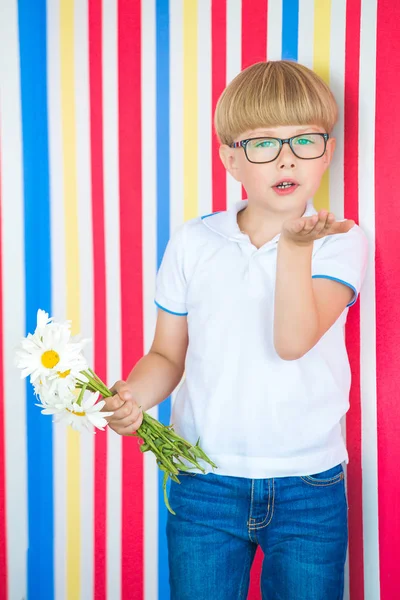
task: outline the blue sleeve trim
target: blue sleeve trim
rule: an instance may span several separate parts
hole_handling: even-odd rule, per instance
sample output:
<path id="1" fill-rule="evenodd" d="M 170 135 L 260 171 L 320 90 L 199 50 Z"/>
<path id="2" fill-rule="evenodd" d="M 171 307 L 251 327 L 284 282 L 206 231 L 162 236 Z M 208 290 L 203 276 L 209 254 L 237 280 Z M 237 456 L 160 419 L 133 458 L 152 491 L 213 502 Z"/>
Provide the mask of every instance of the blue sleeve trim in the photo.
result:
<path id="1" fill-rule="evenodd" d="M 202 216 L 201 219 L 204 220 L 204 219 L 209 217 L 220 213 L 221 212 L 223 211 L 218 211 L 213 213 L 212 213 Z"/>
<path id="2" fill-rule="evenodd" d="M 336 281 L 345 285 L 351 289 L 352 289 L 354 293 L 354 297 L 351 302 L 346 307 L 350 307 L 356 303 L 358 296 L 358 294 L 356 288 L 352 285 L 347 282 L 337 278 L 325 275 L 313 275 L 312 278 L 323 278 L 331 280 Z"/>
<path id="3" fill-rule="evenodd" d="M 167 309 L 159 304 L 154 300 L 155 303 L 157 307 L 166 312 L 170 314 L 176 315 L 179 316 L 186 316 L 188 315 L 187 311 L 186 313 L 179 313 L 171 311 Z"/>

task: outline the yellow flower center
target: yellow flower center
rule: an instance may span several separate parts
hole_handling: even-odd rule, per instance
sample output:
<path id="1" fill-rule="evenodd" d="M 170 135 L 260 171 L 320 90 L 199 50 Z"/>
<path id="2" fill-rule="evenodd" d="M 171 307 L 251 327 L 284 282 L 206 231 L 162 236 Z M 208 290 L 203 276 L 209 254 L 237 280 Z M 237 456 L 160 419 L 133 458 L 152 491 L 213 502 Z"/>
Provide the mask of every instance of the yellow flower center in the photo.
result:
<path id="1" fill-rule="evenodd" d="M 60 360 L 58 353 L 53 350 L 48 350 L 43 353 L 41 357 L 41 360 L 44 367 L 50 369 L 54 368 L 59 362 Z"/>
<path id="2" fill-rule="evenodd" d="M 65 378 L 70 374 L 71 370 L 70 369 L 63 372 L 58 371 L 57 373 L 60 379 L 61 378 Z"/>
<path id="3" fill-rule="evenodd" d="M 75 415 L 76 416 L 80 417 L 84 417 L 85 416 L 85 412 L 79 412 L 73 411 L 67 408 L 66 410 L 71 413 Z"/>

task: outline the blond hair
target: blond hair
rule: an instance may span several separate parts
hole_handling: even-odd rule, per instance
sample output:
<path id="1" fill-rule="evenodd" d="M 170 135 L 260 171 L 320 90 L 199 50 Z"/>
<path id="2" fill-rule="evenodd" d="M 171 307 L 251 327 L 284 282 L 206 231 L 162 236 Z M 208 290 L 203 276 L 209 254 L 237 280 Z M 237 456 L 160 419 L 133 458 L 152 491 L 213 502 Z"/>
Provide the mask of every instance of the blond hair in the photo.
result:
<path id="1" fill-rule="evenodd" d="M 239 136 L 246 131 L 262 127 L 272 127 L 290 125 L 303 125 L 312 124 L 320 126 L 327 132 L 331 132 L 338 118 L 338 107 L 330 88 L 317 74 L 303 65 L 286 60 L 255 63 L 238 74 L 228 85 L 218 100 L 214 117 L 214 124 L 217 135 L 221 143 L 230 145 Z"/>

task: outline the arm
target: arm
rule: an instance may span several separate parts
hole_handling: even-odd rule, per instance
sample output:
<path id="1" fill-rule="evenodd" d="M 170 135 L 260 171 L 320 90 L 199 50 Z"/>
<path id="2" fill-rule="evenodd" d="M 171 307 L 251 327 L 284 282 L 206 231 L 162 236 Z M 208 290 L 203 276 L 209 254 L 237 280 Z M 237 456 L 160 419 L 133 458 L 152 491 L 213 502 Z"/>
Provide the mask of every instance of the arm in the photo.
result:
<path id="1" fill-rule="evenodd" d="M 274 329 L 274 345 L 279 356 L 285 360 L 294 360 L 300 358 L 310 350 L 336 321 L 349 303 L 353 295 L 353 291 L 347 286 L 341 283 L 327 279 L 311 279 L 311 263 L 313 247 L 313 242 L 299 246 L 282 236 L 279 241 L 278 248 L 275 300 Z"/>
<path id="2" fill-rule="evenodd" d="M 154 339 L 148 354 L 143 357 L 134 367 L 128 377 L 127 382 L 131 389 L 136 402 L 141 405 L 144 411 L 148 410 L 161 402 L 170 395 L 179 383 L 184 373 L 185 361 L 188 343 L 188 330 L 186 317 L 174 315 L 159 309 Z"/>
<path id="3" fill-rule="evenodd" d="M 188 342 L 187 320 L 185 316 L 178 316 L 159 310 L 153 343 L 148 354 L 143 357 L 133 368 L 126 381 L 118 381 L 112 388 L 114 395 L 106 400 L 105 411 L 114 411 L 113 415 L 108 418 L 110 428 L 120 435 L 130 435 L 139 429 L 143 419 L 143 413 L 161 402 L 170 395 L 179 383 L 183 375 Z"/>
<path id="4" fill-rule="evenodd" d="M 139 428 L 143 419 L 143 411 L 147 411 L 167 398 L 178 385 L 183 375 L 188 342 L 188 334 L 186 296 L 185 250 L 186 246 L 185 236 L 186 224 L 183 224 L 172 236 L 168 243 L 157 275 L 155 300 L 157 305 L 166 308 L 158 311 L 156 327 L 153 343 L 148 353 L 133 368 L 126 381 L 118 381 L 113 388 L 114 397 L 107 400 L 104 410 L 116 411 L 109 419 L 110 427 L 122 435 L 130 435 Z"/>

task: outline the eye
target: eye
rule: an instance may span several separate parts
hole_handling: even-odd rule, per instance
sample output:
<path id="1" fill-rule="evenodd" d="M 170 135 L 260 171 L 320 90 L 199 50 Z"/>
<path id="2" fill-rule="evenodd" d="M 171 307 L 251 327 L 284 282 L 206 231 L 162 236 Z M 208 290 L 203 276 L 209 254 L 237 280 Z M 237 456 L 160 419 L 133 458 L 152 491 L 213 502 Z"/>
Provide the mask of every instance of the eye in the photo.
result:
<path id="1" fill-rule="evenodd" d="M 268 139 L 262 139 L 260 140 L 256 140 L 254 143 L 254 147 L 257 148 L 272 148 L 276 147 L 276 140 Z"/>
<path id="2" fill-rule="evenodd" d="M 303 136 L 294 139 L 294 143 L 297 145 L 303 145 L 301 146 L 307 145 L 311 145 L 315 143 L 315 139 L 311 136 Z"/>

